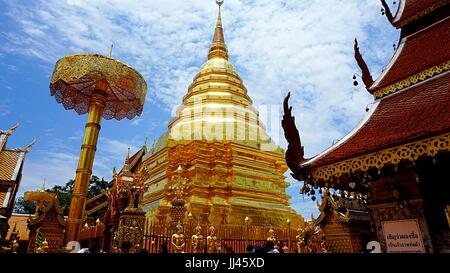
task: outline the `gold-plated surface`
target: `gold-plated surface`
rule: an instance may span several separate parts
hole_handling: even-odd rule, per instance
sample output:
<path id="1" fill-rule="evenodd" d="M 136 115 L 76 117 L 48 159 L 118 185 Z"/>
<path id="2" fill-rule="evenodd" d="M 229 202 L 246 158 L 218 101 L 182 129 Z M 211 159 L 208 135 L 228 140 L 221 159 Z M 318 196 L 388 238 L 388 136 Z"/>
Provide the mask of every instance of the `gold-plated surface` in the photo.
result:
<path id="1" fill-rule="evenodd" d="M 287 219 L 291 219 L 294 225 L 302 224 L 303 219 L 289 206 L 289 197 L 285 190 L 289 185 L 285 180 L 286 165 L 283 150 L 270 139 L 256 109 L 253 105 L 242 80 L 233 65 L 227 58 L 227 50 L 223 35 L 222 22 L 219 11 L 218 19 L 209 56 L 190 85 L 175 118 L 169 124 L 168 132 L 160 138 L 153 149 L 143 158 L 143 167 L 146 171 L 145 184 L 149 187 L 143 199 L 148 221 L 160 223 L 169 222 L 171 211 L 174 207 L 170 205 L 173 197 L 168 195 L 176 183 L 177 174 L 176 169 L 181 164 L 183 168 L 183 177 L 187 177 L 186 209 L 194 214 L 196 221 L 213 224 L 217 227 L 227 224 L 232 225 L 243 225 L 243 219 L 247 216 L 252 220 L 250 225 L 278 227 L 285 224 Z"/>
<path id="2" fill-rule="evenodd" d="M 123 63 L 115 59 L 101 55 L 95 54 L 74 54 L 63 57 L 56 63 L 50 84 L 51 95 L 56 97 L 57 102 L 62 103 L 65 109 L 73 109 L 79 114 L 83 114 L 87 113 L 95 86 L 98 81 L 107 81 L 106 96 L 105 109 L 102 115 L 106 119 L 110 119 L 114 118 L 120 120 L 126 117 L 130 119 L 141 114 L 142 112 L 147 90 L 147 85 L 142 75 L 134 69 Z"/>
<path id="3" fill-rule="evenodd" d="M 322 180 L 327 181 L 334 177 L 338 177 L 344 174 L 366 171 L 373 167 L 379 169 L 388 164 L 396 165 L 402 160 L 408 160 L 413 161 L 424 155 L 434 156 L 441 151 L 450 151 L 450 134 L 441 135 L 426 139 L 398 146 L 392 148 L 350 159 L 344 161 L 314 169 L 312 172 L 312 179 L 317 180 Z"/>
<path id="4" fill-rule="evenodd" d="M 86 197 L 89 185 L 99 132 L 101 119 L 104 107 L 105 107 L 104 98 L 101 94 L 95 92 L 92 97 L 90 102 L 88 120 L 86 126 L 85 133 L 81 150 L 74 184 L 73 195 L 72 195 L 65 237 L 66 242 L 77 241 L 79 237 L 85 209 Z"/>
<path id="5" fill-rule="evenodd" d="M 377 99 L 396 92 L 417 83 L 423 81 L 436 75 L 444 72 L 450 70 L 450 60 L 440 64 L 427 69 L 409 77 L 405 79 L 390 85 L 377 91 L 372 94 Z"/>

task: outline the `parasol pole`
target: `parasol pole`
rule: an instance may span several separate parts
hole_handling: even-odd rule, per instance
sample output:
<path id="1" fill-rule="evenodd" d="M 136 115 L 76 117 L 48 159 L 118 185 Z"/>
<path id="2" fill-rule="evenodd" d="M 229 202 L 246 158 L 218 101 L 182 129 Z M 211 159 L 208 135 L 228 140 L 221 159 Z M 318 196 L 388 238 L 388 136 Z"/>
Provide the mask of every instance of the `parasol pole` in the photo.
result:
<path id="1" fill-rule="evenodd" d="M 78 241 L 82 224 L 84 219 L 86 199 L 90 181 L 98 137 L 100 129 L 100 124 L 103 113 L 105 107 L 106 95 L 108 84 L 106 80 L 99 80 L 95 86 L 95 90 L 92 95 L 88 112 L 88 119 L 85 128 L 85 132 L 80 154 L 74 185 L 70 206 L 69 214 L 66 227 L 65 236 L 66 244 L 73 241 Z"/>

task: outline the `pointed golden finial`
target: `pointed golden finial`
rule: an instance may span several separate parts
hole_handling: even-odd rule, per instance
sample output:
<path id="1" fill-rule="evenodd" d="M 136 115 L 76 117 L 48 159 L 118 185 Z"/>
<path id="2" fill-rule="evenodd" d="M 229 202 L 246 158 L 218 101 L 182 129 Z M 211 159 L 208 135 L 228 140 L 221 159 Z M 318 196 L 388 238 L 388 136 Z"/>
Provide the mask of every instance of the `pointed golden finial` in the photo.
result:
<path id="1" fill-rule="evenodd" d="M 116 177 L 117 175 L 116 165 L 115 167 L 114 165 L 113 172 L 113 177 Z"/>
<path id="2" fill-rule="evenodd" d="M 46 180 L 44 177 L 44 180 L 40 190 L 40 192 L 45 192 L 45 184 Z"/>
<path id="3" fill-rule="evenodd" d="M 111 44 L 111 45 L 108 56 L 111 58 L 112 58 L 112 56 L 113 44 Z"/>
<path id="4" fill-rule="evenodd" d="M 218 12 L 218 16 L 214 34 L 213 39 L 208 56 L 208 60 L 214 57 L 220 57 L 225 59 L 228 60 L 228 54 L 224 39 L 221 16 L 221 5 L 223 4 L 223 0 L 216 0 L 216 4 L 217 3 L 219 7 Z"/>
<path id="5" fill-rule="evenodd" d="M 182 167 L 183 166 L 179 165 L 175 172 L 179 174 L 181 174 L 183 171 Z"/>
<path id="6" fill-rule="evenodd" d="M 18 121 L 16 124 L 17 125 L 15 125 L 6 132 L 6 133 L 9 137 L 15 129 L 16 130 L 19 126 L 20 125 Z"/>
<path id="7" fill-rule="evenodd" d="M 130 158 L 130 152 L 131 148 L 129 146 L 128 149 L 126 160 L 127 164 Z"/>
<path id="8" fill-rule="evenodd" d="M 29 151 L 36 141 L 36 138 L 33 138 L 32 142 L 26 146 L 23 150 L 25 153 L 28 153 Z"/>
<path id="9" fill-rule="evenodd" d="M 223 4 L 224 0 L 216 0 L 217 5 L 219 6 L 219 10 L 218 15 L 217 24 L 218 26 L 222 26 L 221 17 L 221 5 Z"/>

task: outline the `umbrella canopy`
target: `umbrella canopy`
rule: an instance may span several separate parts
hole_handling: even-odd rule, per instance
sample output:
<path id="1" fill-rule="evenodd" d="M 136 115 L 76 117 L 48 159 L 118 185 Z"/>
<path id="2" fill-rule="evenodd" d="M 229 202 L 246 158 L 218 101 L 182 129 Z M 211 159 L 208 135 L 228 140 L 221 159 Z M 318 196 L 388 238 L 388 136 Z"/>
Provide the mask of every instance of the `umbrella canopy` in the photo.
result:
<path id="1" fill-rule="evenodd" d="M 50 91 L 58 103 L 62 103 L 65 109 L 73 109 L 79 114 L 84 114 L 88 112 L 89 107 L 92 95 L 95 91 L 95 84 L 99 81 L 107 81 L 107 86 L 106 95 L 105 108 L 103 114 L 103 118 L 120 120 L 126 117 L 130 119 L 141 115 L 147 91 L 147 84 L 141 74 L 129 66 L 115 59 L 97 54 L 74 54 L 63 57 L 56 63 L 50 84 Z"/>

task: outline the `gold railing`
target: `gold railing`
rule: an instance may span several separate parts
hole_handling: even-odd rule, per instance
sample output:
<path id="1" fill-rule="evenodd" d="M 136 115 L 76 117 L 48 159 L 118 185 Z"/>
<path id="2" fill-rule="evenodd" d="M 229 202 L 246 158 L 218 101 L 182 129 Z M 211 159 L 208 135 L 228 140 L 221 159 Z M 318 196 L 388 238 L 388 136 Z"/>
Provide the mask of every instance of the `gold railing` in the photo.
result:
<path id="1" fill-rule="evenodd" d="M 215 235 L 219 243 L 217 252 L 222 253 L 227 253 L 227 248 L 231 247 L 233 253 L 246 253 L 248 245 L 264 247 L 268 237 L 268 233 L 271 227 L 273 229 L 278 243 L 278 248 L 281 249 L 285 244 L 284 252 L 293 253 L 297 252 L 296 238 L 297 234 L 297 230 L 289 227 L 283 228 L 276 228 L 268 226 L 267 227 L 244 225 L 240 226 L 236 225 L 223 225 L 221 226 L 215 226 Z M 167 245 L 167 251 L 172 254 L 175 250 L 171 243 L 171 236 L 176 230 L 169 225 L 163 225 L 147 222 L 145 226 L 144 239 L 143 247 L 150 253 L 160 253 L 162 245 Z M 185 239 L 184 253 L 193 253 L 191 238 L 195 233 L 194 229 L 197 225 L 183 225 L 183 232 Z M 204 245 L 206 245 L 206 239 L 209 234 L 209 229 L 210 225 L 205 224 L 201 224 L 201 234 L 204 240 Z M 204 253 L 208 252 L 205 246 L 202 252 Z"/>

